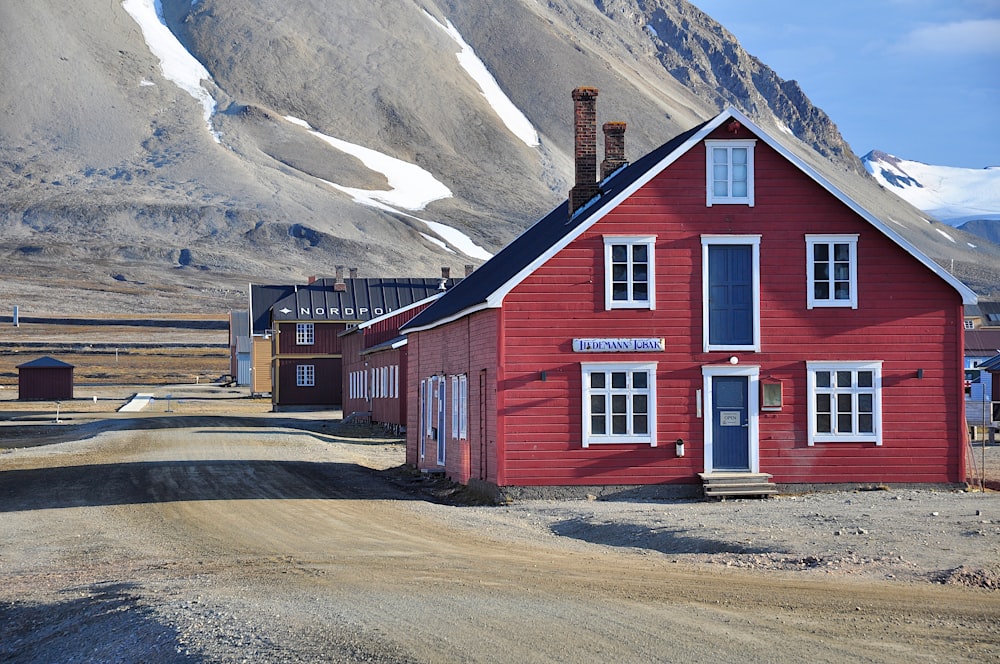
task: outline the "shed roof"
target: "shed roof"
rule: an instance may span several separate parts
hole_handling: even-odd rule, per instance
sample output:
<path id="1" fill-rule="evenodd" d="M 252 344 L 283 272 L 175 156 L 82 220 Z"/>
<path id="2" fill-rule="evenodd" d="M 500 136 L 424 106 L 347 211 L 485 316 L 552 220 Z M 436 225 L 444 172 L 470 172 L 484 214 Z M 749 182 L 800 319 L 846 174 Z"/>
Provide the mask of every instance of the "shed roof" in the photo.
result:
<path id="1" fill-rule="evenodd" d="M 75 366 L 48 356 L 44 356 L 19 365 L 15 368 L 49 369 L 66 368 L 72 369 Z"/>
<path id="2" fill-rule="evenodd" d="M 570 217 L 567 200 L 528 229 L 463 281 L 401 328 L 405 332 L 427 329 L 458 319 L 479 310 L 499 307 L 507 293 L 546 261 L 593 225 L 610 211 L 729 120 L 737 120 L 801 171 L 837 198 L 870 224 L 910 254 L 956 290 L 966 304 L 976 303 L 976 294 L 882 221 L 855 201 L 816 170 L 794 154 L 775 137 L 770 135 L 737 109 L 730 107 L 711 119 L 679 135 L 636 161 L 624 167 L 599 184 L 600 193 Z"/>

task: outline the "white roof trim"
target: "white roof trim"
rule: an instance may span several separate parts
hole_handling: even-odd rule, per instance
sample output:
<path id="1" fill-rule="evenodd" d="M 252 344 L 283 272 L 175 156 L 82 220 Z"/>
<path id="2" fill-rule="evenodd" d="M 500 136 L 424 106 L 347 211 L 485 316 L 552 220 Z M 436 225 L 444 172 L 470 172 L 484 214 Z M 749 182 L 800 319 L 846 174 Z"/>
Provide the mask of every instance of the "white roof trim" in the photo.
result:
<path id="1" fill-rule="evenodd" d="M 441 297 L 447 291 L 442 291 L 433 295 L 417 301 L 410 304 L 377 317 L 368 320 L 359 324 L 351 329 L 360 330 L 365 329 L 377 323 L 388 319 L 401 313 L 404 313 L 420 306 L 431 302 Z"/>

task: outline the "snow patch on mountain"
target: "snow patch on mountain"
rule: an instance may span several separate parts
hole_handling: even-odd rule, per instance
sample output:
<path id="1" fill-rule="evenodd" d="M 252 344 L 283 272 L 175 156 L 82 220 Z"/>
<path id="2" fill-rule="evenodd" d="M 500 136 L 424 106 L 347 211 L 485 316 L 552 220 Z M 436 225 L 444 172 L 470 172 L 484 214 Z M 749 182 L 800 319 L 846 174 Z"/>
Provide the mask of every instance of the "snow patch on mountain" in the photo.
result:
<path id="1" fill-rule="evenodd" d="M 197 59 L 192 56 L 164 23 L 161 0 L 123 0 L 122 6 L 139 26 L 150 52 L 159 59 L 162 75 L 196 99 L 203 107 L 205 120 L 209 130 L 216 142 L 221 142 L 219 134 L 212 128 L 211 119 L 216 109 L 216 102 L 209 92 L 201 84 L 202 79 L 211 81 L 211 76 L 207 70 Z M 150 81 L 143 79 L 139 86 L 154 85 Z"/>
<path id="2" fill-rule="evenodd" d="M 430 221 L 402 212 L 399 208 L 412 211 L 421 210 L 431 202 L 452 196 L 451 190 L 423 168 L 368 148 L 344 141 L 315 130 L 305 120 L 292 116 L 284 116 L 287 121 L 306 130 L 312 135 L 339 150 L 358 158 L 367 168 L 385 175 L 391 190 L 367 190 L 349 187 L 321 179 L 327 185 L 351 196 L 357 203 L 414 219 L 422 223 L 441 239 L 433 239 L 425 233 L 420 234 L 450 252 L 454 253 L 451 247 L 470 257 L 485 260 L 493 256 L 473 241 L 469 236 L 445 224 Z"/>
<path id="3" fill-rule="evenodd" d="M 541 144 L 537 131 L 521 110 L 512 102 L 485 65 L 475 52 L 449 20 L 442 24 L 424 10 L 425 15 L 436 25 L 446 32 L 453 41 L 459 46 L 460 50 L 457 54 L 458 61 L 462 67 L 478 85 L 487 101 L 508 129 L 512 133 L 529 147 L 536 147 Z"/>
<path id="4" fill-rule="evenodd" d="M 958 227 L 972 220 L 1000 220 L 1000 167 L 990 167 L 982 169 L 972 169 L 930 165 L 919 162 L 906 160 L 875 150 L 861 158 L 866 168 L 881 185 L 918 209 L 951 226 Z"/>

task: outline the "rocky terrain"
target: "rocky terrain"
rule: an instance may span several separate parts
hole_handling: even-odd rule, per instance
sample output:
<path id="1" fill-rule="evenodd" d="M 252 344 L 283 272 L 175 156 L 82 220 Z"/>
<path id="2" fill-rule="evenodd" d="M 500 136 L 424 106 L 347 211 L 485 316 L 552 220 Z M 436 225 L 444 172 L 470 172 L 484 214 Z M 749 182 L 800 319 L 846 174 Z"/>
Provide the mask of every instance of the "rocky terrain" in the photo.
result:
<path id="1" fill-rule="evenodd" d="M 248 281 L 288 282 L 331 273 L 334 265 L 358 266 L 361 276 L 438 274 L 439 267 L 480 263 L 430 224 L 444 224 L 488 252 L 495 251 L 566 196 L 572 176 L 571 89 L 582 84 L 600 88 L 599 119 L 628 122 L 627 154 L 632 160 L 732 103 L 787 139 L 791 147 L 873 211 L 890 218 L 908 239 L 982 293 L 1000 284 L 1000 248 L 956 231 L 946 240 L 925 217 L 880 189 L 865 173 L 829 117 L 810 103 L 801 88 L 744 51 L 726 29 L 683 0 L 515 0 L 378 0 L 365 4 L 311 0 L 290 4 L 264 0 L 162 0 L 162 17 L 172 36 L 206 68 L 198 93 L 214 100 L 214 112 L 167 76 L 134 12 L 152 0 L 80 1 L 70 11 L 54 0 L 0 6 L 0 35 L 5 45 L 0 77 L 0 299 L 52 315 L 61 311 L 209 311 L 240 307 Z M 338 139 L 417 166 L 448 188 L 452 195 L 416 209 L 361 204 L 344 189 L 375 191 L 388 189 L 387 175 L 322 138 Z M 538 133 L 538 145 L 529 145 L 511 132 L 456 56 L 462 48 L 447 27 L 452 26 Z"/>

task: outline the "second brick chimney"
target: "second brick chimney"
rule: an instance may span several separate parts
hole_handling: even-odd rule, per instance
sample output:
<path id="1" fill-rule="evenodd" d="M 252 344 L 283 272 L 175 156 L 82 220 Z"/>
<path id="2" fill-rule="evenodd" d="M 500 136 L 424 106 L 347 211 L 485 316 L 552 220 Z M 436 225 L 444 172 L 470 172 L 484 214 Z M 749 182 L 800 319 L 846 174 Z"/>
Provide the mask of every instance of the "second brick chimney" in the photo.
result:
<path id="1" fill-rule="evenodd" d="M 624 138 L 626 127 L 626 122 L 608 122 L 603 125 L 605 137 L 605 157 L 601 164 L 601 181 L 605 179 L 615 171 L 626 164 Z"/>
<path id="2" fill-rule="evenodd" d="M 572 93 L 574 104 L 575 151 L 575 184 L 569 195 L 569 211 L 571 215 L 599 193 L 597 177 L 597 142 L 596 101 L 598 90 L 592 87 L 578 87 Z"/>

